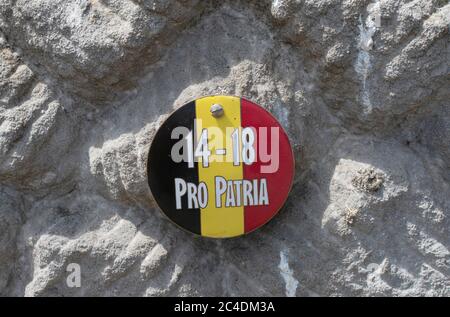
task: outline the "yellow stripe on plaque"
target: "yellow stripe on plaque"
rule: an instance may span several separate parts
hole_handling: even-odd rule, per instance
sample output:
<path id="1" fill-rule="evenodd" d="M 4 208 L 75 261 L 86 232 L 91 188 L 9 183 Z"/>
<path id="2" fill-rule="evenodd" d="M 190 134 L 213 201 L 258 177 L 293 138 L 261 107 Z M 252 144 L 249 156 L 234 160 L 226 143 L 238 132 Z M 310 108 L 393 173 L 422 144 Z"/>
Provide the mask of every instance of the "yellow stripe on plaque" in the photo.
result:
<path id="1" fill-rule="evenodd" d="M 201 226 L 201 234 L 205 236 L 218 238 L 229 237 L 239 235 L 244 233 L 244 206 L 226 206 L 226 191 L 217 201 L 216 196 L 216 177 L 220 177 L 222 181 L 221 185 L 223 190 L 223 179 L 228 180 L 243 180 L 243 167 L 241 162 L 233 163 L 233 150 L 232 135 L 236 129 L 241 130 L 241 113 L 240 98 L 229 96 L 214 96 L 212 97 L 207 97 L 196 100 L 196 116 L 197 120 L 196 135 L 197 140 L 201 139 L 201 135 L 207 131 L 208 145 L 209 154 L 207 159 L 208 163 L 206 165 L 203 157 L 199 157 L 198 162 L 198 171 L 199 183 L 203 182 L 207 185 L 208 191 L 208 205 L 200 210 Z M 217 118 L 213 116 L 210 111 L 212 105 L 217 104 L 222 106 L 224 111 L 223 115 Z M 240 194 L 235 191 L 232 186 L 225 185 L 227 189 L 232 191 L 235 197 Z M 241 153 L 241 145 L 239 141 L 237 148 Z M 218 208 L 217 203 L 222 205 Z"/>

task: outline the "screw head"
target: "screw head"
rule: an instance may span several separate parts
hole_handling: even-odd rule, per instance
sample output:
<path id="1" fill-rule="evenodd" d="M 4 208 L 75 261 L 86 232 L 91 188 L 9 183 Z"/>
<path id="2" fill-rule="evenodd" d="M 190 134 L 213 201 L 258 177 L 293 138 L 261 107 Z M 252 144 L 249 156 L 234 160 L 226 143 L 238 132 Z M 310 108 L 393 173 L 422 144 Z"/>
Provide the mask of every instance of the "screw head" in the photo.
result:
<path id="1" fill-rule="evenodd" d="M 210 111 L 213 117 L 217 118 L 222 116 L 224 113 L 224 111 L 222 105 L 218 104 L 213 104 L 210 109 Z"/>

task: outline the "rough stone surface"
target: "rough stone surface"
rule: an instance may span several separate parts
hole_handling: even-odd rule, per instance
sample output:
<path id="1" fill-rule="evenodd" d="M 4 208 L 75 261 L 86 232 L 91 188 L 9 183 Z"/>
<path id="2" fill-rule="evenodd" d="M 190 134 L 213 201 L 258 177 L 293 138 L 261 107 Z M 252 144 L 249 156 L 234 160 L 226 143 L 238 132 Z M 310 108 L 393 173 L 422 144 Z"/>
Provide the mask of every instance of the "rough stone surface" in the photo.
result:
<path id="1" fill-rule="evenodd" d="M 368 169 L 363 169 L 359 170 L 356 176 L 352 179 L 352 184 L 357 188 L 370 192 L 374 192 L 380 189 L 383 183 L 383 175 L 374 171 L 373 167 Z"/>
<path id="2" fill-rule="evenodd" d="M 279 0 L 267 1 L 127 0 L 0 0 L 0 295 L 13 296 L 127 295 L 148 296 L 186 295 L 307 296 L 450 296 L 450 111 L 449 40 L 450 4 L 441 0 Z M 288 202 L 277 217 L 262 229 L 243 237 L 221 241 L 194 237 L 169 223 L 157 210 L 147 184 L 146 156 L 154 133 L 170 112 L 190 100 L 208 94 L 231 94 L 246 97 L 264 106 L 276 116 L 288 132 L 295 149 L 296 169 L 295 183 Z M 81 266 L 81 288 L 69 288 L 66 282 L 70 262 Z"/>

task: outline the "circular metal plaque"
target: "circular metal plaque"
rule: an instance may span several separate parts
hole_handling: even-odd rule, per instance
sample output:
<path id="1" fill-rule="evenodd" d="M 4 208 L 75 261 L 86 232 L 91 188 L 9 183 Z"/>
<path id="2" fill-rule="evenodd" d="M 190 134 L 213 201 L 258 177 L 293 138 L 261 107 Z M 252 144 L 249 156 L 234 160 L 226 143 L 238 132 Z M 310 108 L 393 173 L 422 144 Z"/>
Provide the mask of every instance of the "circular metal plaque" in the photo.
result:
<path id="1" fill-rule="evenodd" d="M 268 222 L 280 209 L 286 200 L 293 182 L 294 164 L 292 149 L 287 135 L 277 120 L 263 108 L 245 99 L 232 96 L 210 96 L 201 98 L 184 105 L 171 114 L 158 130 L 151 145 L 148 161 L 148 179 L 150 188 L 157 203 L 165 215 L 173 222 L 185 230 L 205 237 L 222 238 L 234 237 L 253 231 Z"/>

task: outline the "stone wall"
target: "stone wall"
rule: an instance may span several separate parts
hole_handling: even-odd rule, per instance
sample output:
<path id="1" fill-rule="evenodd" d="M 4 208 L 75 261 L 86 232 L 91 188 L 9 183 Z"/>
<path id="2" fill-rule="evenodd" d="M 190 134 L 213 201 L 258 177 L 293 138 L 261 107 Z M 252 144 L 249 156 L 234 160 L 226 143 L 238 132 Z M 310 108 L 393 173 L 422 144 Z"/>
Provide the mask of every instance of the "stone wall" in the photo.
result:
<path id="1" fill-rule="evenodd" d="M 278 0 L 270 1 L 126 0 L 0 0 L 0 295 L 13 296 L 129 295 L 144 296 L 214 295 L 259 296 L 450 296 L 450 113 L 449 38 L 450 6 L 446 0 Z M 154 133 L 170 112 L 192 99 L 211 94 L 232 94 L 253 100 L 272 112 L 288 132 L 295 150 L 296 168 L 295 184 L 286 205 L 268 225 L 249 235 L 233 239 L 219 240 L 194 237 L 168 222 L 156 207 L 147 184 L 147 153 Z M 66 282 L 70 262 L 81 266 L 81 287 L 69 288 Z"/>

